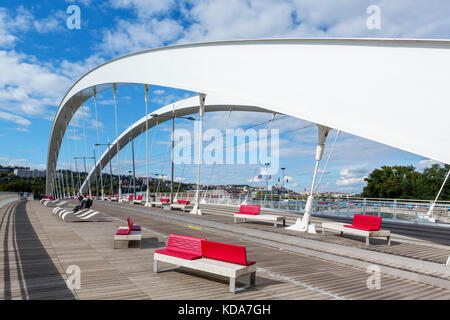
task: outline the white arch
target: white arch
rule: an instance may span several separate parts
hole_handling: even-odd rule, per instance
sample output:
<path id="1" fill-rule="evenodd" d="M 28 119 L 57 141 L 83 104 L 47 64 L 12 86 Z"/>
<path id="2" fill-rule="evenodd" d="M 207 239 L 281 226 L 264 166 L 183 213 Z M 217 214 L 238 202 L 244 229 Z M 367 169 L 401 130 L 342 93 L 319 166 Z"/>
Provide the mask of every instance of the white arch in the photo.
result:
<path id="1" fill-rule="evenodd" d="M 123 84 L 130 83 L 151 84 L 179 88 L 201 93 L 241 99 L 265 109 L 303 119 L 337 129 L 446 163 L 450 163 L 450 149 L 441 146 L 450 137 L 448 84 L 450 79 L 450 41 L 441 40 L 349 39 L 285 39 L 281 40 L 257 40 L 235 41 L 182 45 L 149 50 L 127 55 L 110 61 L 92 70 L 77 81 L 64 97 L 55 116 L 50 137 L 47 161 L 47 193 L 51 192 L 51 178 L 58 156 L 61 135 L 78 107 L 92 95 L 95 85 L 99 93 L 111 87 L 113 83 Z"/>
<path id="2" fill-rule="evenodd" d="M 146 127 L 146 117 L 144 116 L 129 127 L 124 131 L 119 136 L 102 155 L 97 162 L 95 168 L 92 168 L 81 187 L 81 192 L 86 194 L 88 186 L 87 183 L 94 173 L 102 170 L 117 153 L 117 143 L 119 143 L 119 150 L 123 149 L 132 139 L 134 139 L 144 132 Z M 174 112 L 177 117 L 190 115 L 198 113 L 199 107 L 199 100 L 198 95 L 194 97 L 183 99 L 165 106 L 151 113 L 147 119 L 149 130 L 155 126 L 170 120 Z M 237 111 L 260 112 L 270 113 L 271 111 L 257 107 L 235 99 L 229 99 L 216 96 L 209 96 L 205 105 L 205 112 L 231 111 Z M 157 115 L 158 117 L 152 115 Z"/>

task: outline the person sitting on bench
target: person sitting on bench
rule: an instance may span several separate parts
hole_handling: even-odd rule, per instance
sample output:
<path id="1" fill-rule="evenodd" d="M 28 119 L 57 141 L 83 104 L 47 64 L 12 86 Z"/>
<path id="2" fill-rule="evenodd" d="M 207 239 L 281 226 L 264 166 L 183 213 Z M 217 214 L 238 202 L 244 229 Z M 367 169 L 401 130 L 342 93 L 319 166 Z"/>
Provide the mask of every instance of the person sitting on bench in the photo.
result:
<path id="1" fill-rule="evenodd" d="M 73 209 L 73 213 L 74 213 L 80 210 L 90 208 L 91 204 L 92 206 L 92 201 L 90 198 L 86 199 L 81 195 L 78 196 L 79 204 Z"/>

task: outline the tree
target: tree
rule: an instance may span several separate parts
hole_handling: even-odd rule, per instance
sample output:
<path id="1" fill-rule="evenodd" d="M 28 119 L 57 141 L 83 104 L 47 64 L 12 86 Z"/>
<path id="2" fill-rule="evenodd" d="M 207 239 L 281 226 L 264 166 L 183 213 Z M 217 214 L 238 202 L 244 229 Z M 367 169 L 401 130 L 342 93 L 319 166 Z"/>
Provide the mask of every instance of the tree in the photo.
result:
<path id="1" fill-rule="evenodd" d="M 450 167 L 448 164 L 443 167 L 434 163 L 431 167 L 425 169 L 422 173 L 415 170 L 414 166 L 382 166 L 381 169 L 374 169 L 365 180 L 367 184 L 362 193 L 362 197 L 377 198 L 421 199 L 434 199 L 440 188 Z M 439 199 L 444 200 L 450 199 L 450 183 L 447 183 L 443 190 Z"/>

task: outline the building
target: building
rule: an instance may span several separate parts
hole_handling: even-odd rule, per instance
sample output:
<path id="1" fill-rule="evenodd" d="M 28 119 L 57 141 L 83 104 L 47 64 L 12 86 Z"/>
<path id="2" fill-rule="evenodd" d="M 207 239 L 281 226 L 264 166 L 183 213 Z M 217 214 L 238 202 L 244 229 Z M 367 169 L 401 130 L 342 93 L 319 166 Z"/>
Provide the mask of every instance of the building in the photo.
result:
<path id="1" fill-rule="evenodd" d="M 27 178 L 41 177 L 45 177 L 46 175 L 46 170 L 38 170 L 36 169 L 32 170 L 31 171 L 29 167 L 25 168 L 18 168 L 14 169 L 14 174 L 20 177 Z"/>

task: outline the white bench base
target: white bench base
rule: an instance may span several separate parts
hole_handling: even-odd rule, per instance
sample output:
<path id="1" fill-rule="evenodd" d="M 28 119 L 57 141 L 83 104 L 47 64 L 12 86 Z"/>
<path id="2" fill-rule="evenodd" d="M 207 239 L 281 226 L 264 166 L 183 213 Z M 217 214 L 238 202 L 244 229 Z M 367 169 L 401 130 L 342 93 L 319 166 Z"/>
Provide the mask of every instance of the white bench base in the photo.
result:
<path id="1" fill-rule="evenodd" d="M 132 230 L 129 235 L 115 235 L 114 238 L 114 249 L 121 248 L 128 248 L 129 246 L 129 241 L 139 241 L 139 248 L 141 248 L 142 236 L 142 232 L 140 231 L 134 231 Z M 126 227 L 120 227 L 117 229 L 129 229 Z"/>
<path id="2" fill-rule="evenodd" d="M 167 202 L 154 201 L 150 202 L 151 206 L 152 207 L 162 207 L 164 205 L 168 205 L 171 203 Z"/>
<path id="3" fill-rule="evenodd" d="M 241 214 L 236 214 L 235 212 L 234 217 L 234 223 L 236 223 L 239 218 L 244 220 L 245 223 L 247 220 L 251 220 L 267 222 L 273 222 L 274 226 L 277 227 L 279 222 L 282 222 L 284 227 L 286 223 L 286 218 L 283 216 L 274 215 L 266 214 L 253 215 Z"/>
<path id="4" fill-rule="evenodd" d="M 157 253 L 155 251 L 154 256 L 154 260 L 153 271 L 157 273 L 174 269 L 173 268 L 169 269 L 158 270 L 158 261 L 173 264 L 179 266 L 227 277 L 229 278 L 229 292 L 234 293 L 241 291 L 251 286 L 254 286 L 256 282 L 256 264 L 245 266 L 232 263 L 205 258 L 190 260 L 180 258 Z M 236 288 L 236 278 L 240 277 L 246 275 L 250 275 L 249 285 L 240 288 Z"/>
<path id="5" fill-rule="evenodd" d="M 343 226 L 349 223 L 338 223 L 332 222 L 334 223 L 322 223 L 322 234 L 324 235 L 326 229 L 340 232 L 341 236 L 344 233 L 365 237 L 366 241 L 366 246 L 370 246 L 370 238 L 387 237 L 387 243 L 390 247 L 390 230 L 368 231 L 362 230 L 346 227 Z"/>
<path id="6" fill-rule="evenodd" d="M 170 204 L 170 209 L 173 210 L 190 211 L 193 209 L 193 205 L 191 204 L 188 205 L 184 204 L 172 203 L 174 204 Z"/>

